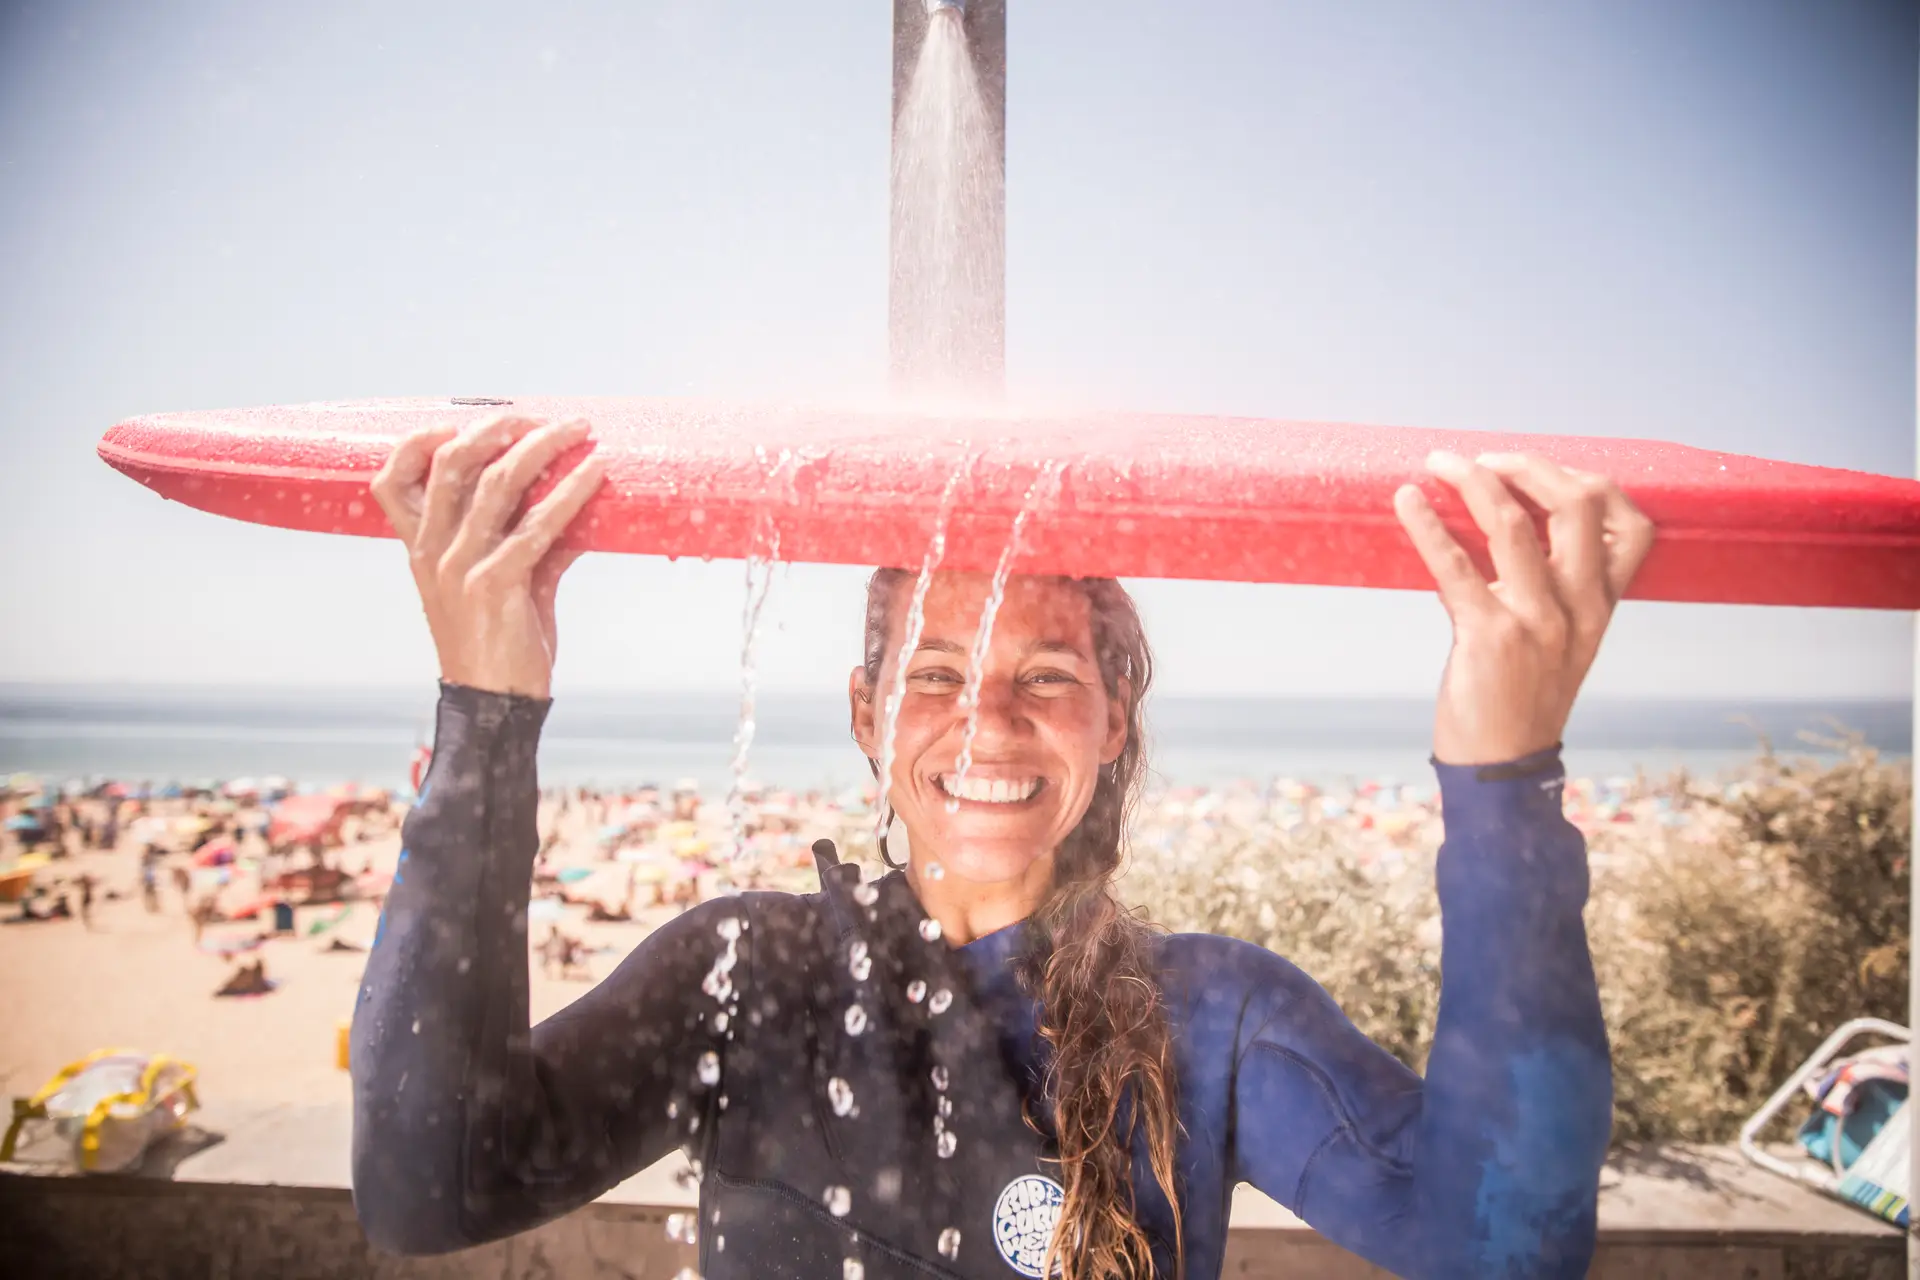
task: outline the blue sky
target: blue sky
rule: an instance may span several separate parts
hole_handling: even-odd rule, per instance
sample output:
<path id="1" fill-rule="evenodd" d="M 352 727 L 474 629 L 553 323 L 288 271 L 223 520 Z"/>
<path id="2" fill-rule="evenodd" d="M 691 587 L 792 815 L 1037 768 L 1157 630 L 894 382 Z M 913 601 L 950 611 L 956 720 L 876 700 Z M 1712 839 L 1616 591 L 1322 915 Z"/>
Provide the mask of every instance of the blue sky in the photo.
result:
<path id="1" fill-rule="evenodd" d="M 0 535 L 13 563 L 0 680 L 403 684 L 432 678 L 431 655 L 394 545 L 267 531 L 163 504 L 92 457 L 99 432 L 134 412 L 391 394 L 696 394 L 830 397 L 869 390 L 883 379 L 890 9 L 884 0 L 802 5 L 706 0 L 619 4 L 95 2 L 0 5 Z M 1008 376 L 1014 396 L 1143 408 L 1668 439 L 1825 465 L 1914 474 L 1916 16 L 1903 3 L 1338 3 L 1010 2 Z M 1148 582 L 1138 586 L 1170 691 L 1424 693 L 1435 687 L 1447 634 L 1435 602 L 1410 594 Z M 1907 695 L 1914 673 L 1909 615 L 1630 604 L 1591 680 L 1596 693 L 1748 696 Z M 560 689 L 728 686 L 735 678 L 742 567 L 600 557 L 583 562 L 563 593 Z M 838 689 L 858 647 L 859 574 L 800 566 L 777 582 L 764 676 L 774 688 Z"/>

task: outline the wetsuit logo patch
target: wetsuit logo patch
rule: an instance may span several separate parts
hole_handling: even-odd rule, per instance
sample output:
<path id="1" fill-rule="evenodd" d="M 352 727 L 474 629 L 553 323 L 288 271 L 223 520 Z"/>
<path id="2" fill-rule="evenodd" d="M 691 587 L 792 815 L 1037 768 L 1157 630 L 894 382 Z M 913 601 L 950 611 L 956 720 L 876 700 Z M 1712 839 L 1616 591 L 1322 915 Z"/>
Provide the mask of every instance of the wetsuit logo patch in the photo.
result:
<path id="1" fill-rule="evenodd" d="M 1041 1280 L 1048 1248 L 1061 1212 L 1065 1192 L 1060 1184 L 1045 1176 L 1035 1174 L 1018 1177 L 1004 1188 L 995 1206 L 993 1224 L 995 1242 L 1004 1260 L 1019 1274 L 1032 1280 Z"/>

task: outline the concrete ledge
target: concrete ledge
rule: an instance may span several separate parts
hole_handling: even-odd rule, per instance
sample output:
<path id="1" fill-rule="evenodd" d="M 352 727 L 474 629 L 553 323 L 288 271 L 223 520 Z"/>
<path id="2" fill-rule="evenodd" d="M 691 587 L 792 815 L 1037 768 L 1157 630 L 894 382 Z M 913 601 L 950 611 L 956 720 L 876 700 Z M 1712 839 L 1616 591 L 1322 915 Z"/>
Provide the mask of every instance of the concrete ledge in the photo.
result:
<path id="1" fill-rule="evenodd" d="M 359 1232 L 346 1182 L 349 1118 L 338 1105 L 243 1108 L 201 1114 L 203 1126 L 157 1152 L 142 1175 L 91 1177 L 35 1175 L 18 1166 L 0 1176 L 0 1221 L 5 1222 L 6 1272 L 25 1276 L 206 1277 L 374 1277 L 413 1280 L 496 1277 L 670 1277 L 696 1263 L 695 1249 L 666 1239 L 666 1216 L 688 1209 L 696 1198 L 671 1161 L 642 1172 L 580 1211 L 514 1239 L 440 1258 L 402 1259 L 374 1252 Z M 1602 1190 L 1600 1248 L 1593 1274 L 1611 1280 L 1894 1280 L 1905 1274 L 1903 1236 L 1869 1216 L 1751 1168 L 1729 1150 L 1706 1148 L 1630 1153 L 1613 1162 Z M 1236 1195 L 1224 1275 L 1244 1280 L 1346 1280 L 1386 1275 L 1333 1245 L 1259 1193 L 1243 1187 Z"/>

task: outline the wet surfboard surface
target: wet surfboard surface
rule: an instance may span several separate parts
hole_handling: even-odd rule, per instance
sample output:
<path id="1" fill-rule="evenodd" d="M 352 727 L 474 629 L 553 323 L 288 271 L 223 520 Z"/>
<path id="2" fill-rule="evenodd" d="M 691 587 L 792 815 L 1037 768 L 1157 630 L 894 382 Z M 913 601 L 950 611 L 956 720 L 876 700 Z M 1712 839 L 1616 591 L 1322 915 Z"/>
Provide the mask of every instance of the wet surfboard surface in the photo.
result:
<path id="1" fill-rule="evenodd" d="M 1674 601 L 1920 609 L 1920 481 L 1747 457 L 1652 441 L 1132 413 L 965 413 L 634 398 L 518 397 L 499 400 L 396 399 L 146 415 L 114 425 L 98 446 L 103 460 L 165 497 L 226 517 L 292 529 L 366 536 L 393 536 L 367 485 L 397 439 L 418 428 L 506 412 L 544 420 L 587 419 L 609 464 L 608 481 L 567 536 L 568 545 L 607 552 L 919 567 L 944 527 L 943 568 L 993 570 L 1020 521 L 1013 571 L 1093 576 L 1182 578 L 1431 590 L 1431 579 L 1393 515 L 1390 496 L 1401 483 L 1418 482 L 1485 569 L 1484 543 L 1457 497 L 1423 469 L 1428 452 L 1526 452 L 1613 477 L 1659 528 L 1658 541 L 1629 596 Z"/>

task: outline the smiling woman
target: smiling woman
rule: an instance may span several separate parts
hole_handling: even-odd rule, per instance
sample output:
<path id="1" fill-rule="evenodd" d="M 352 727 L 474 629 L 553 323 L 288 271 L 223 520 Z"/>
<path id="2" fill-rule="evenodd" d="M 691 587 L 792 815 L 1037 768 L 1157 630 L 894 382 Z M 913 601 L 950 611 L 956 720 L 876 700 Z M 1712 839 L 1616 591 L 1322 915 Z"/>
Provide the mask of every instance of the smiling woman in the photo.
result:
<path id="1" fill-rule="evenodd" d="M 904 695 L 895 712 L 888 796 L 906 827 L 914 856 L 906 877 L 947 938 L 960 945 L 1024 922 L 1031 938 L 1019 985 L 1038 996 L 1037 1025 L 1052 1057 L 1053 1086 L 1046 1094 L 1063 1187 L 1059 1239 L 1075 1274 L 1151 1274 L 1153 1242 L 1132 1215 L 1115 1211 L 1130 1190 L 1131 1137 L 1115 1124 L 1124 1092 L 1157 1188 L 1167 1203 L 1174 1257 L 1183 1256 L 1174 1145 L 1179 1126 L 1170 1035 L 1148 929 L 1124 909 L 1110 887 L 1120 864 L 1126 817 L 1142 780 L 1146 758 L 1141 710 L 1153 679 L 1151 654 L 1133 600 L 1111 579 L 1010 578 L 996 613 L 990 606 L 992 582 L 985 574 L 941 574 L 928 585 L 919 642 L 904 655 L 902 603 L 913 581 L 904 571 L 881 569 L 869 581 L 863 661 L 850 678 L 853 732 L 877 772 L 882 755 L 876 691 L 893 687 L 886 659 L 906 663 Z M 968 670 L 969 640 L 987 635 L 976 670 Z"/>
<path id="2" fill-rule="evenodd" d="M 879 571 L 869 586 L 862 662 L 849 675 L 852 729 L 908 839 L 909 858 L 871 884 L 821 841 L 818 894 L 746 893 L 692 909 L 644 940 L 609 978 L 554 1018 L 528 1025 L 526 916 L 537 834 L 535 758 L 555 653 L 554 590 L 573 554 L 559 540 L 599 483 L 590 457 L 528 505 L 529 488 L 588 437 L 585 427 L 506 418 L 415 434 L 395 449 L 373 489 L 408 549 L 444 673 L 435 751 L 369 965 L 353 1030 L 356 1203 L 370 1238 L 391 1250 L 445 1251 L 527 1228 L 578 1206 L 678 1146 L 701 1170 L 702 1272 L 721 1277 L 1216 1277 L 1222 1268 L 1232 1185 L 1249 1181 L 1348 1248 L 1402 1276 L 1584 1275 L 1610 1115 L 1611 1066 L 1584 929 L 1585 842 L 1562 814 L 1559 736 L 1617 602 L 1649 549 L 1653 528 L 1609 481 L 1525 456 L 1430 459 L 1487 535 L 1495 577 L 1489 582 L 1412 485 L 1395 494 L 1395 510 L 1454 622 L 1433 732 L 1446 829 L 1437 875 L 1444 928 L 1440 1009 L 1424 1079 L 1364 1037 L 1312 979 L 1275 954 L 1221 937 L 1160 934 L 1122 908 L 1110 889 L 1145 760 L 1141 713 L 1152 659 L 1131 599 L 1113 580 Z"/>

